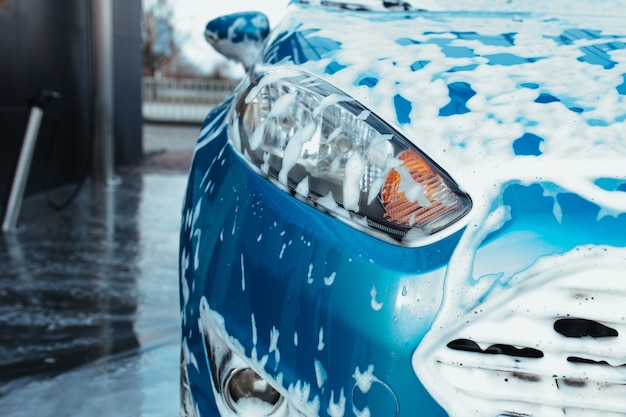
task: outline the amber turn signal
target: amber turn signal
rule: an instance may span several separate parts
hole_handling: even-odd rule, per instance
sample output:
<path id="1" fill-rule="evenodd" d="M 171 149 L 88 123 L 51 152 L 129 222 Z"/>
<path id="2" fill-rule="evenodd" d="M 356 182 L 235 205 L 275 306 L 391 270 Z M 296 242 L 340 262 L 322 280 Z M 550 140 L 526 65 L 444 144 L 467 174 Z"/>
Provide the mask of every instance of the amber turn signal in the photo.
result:
<path id="1" fill-rule="evenodd" d="M 410 149 L 401 153 L 397 158 L 403 162 L 400 166 L 391 169 L 387 177 L 381 193 L 381 199 L 385 211 L 384 216 L 385 220 L 400 226 L 411 228 L 416 227 L 424 228 L 434 221 L 451 213 L 463 209 L 463 204 L 442 179 L 416 151 Z"/>

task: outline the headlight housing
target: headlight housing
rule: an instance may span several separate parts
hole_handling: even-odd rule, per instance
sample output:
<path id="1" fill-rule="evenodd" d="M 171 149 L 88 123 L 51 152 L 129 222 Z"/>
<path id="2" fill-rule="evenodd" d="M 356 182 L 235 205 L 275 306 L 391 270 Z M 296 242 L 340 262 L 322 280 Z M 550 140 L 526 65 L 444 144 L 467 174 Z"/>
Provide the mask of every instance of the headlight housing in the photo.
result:
<path id="1" fill-rule="evenodd" d="M 244 158 L 271 180 L 293 193 L 364 231 L 377 237 L 411 246 L 417 246 L 442 236 L 441 232 L 463 217 L 471 209 L 471 200 L 440 167 L 390 126 L 355 100 L 318 78 L 296 71 L 280 70 L 258 76 L 238 95 L 235 110 L 231 116 L 231 141 Z"/>

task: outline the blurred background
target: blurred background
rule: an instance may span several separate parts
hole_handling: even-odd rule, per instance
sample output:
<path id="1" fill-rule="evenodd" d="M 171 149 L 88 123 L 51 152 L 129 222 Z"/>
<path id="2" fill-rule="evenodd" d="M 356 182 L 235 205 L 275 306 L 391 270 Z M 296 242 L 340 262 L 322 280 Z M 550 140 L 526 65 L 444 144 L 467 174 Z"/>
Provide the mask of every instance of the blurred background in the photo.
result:
<path id="1" fill-rule="evenodd" d="M 253 9 L 267 12 L 273 25 L 281 18 L 287 1 L 260 2 L 248 0 L 235 0 L 228 2 L 182 0 L 111 0 L 104 3 L 110 16 L 105 23 L 109 27 L 99 30 L 98 20 L 104 15 L 98 9 L 99 0 L 3 0 L 0 7 L 0 51 L 4 57 L 0 69 L 0 124 L 3 134 L 0 143 L 0 198 L 0 205 L 4 205 L 32 106 L 44 91 L 58 93 L 58 98 L 49 99 L 41 123 L 41 136 L 34 154 L 31 177 L 26 188 L 28 193 L 78 180 L 85 176 L 94 150 L 94 131 L 99 110 L 95 106 L 102 89 L 97 73 L 108 72 L 112 116 L 111 120 L 114 139 L 112 160 L 115 165 L 132 164 L 143 156 L 142 121 L 198 122 L 203 119 L 208 109 L 227 94 L 244 73 L 239 65 L 221 58 L 203 39 L 203 29 L 208 20 L 230 12 Z M 107 57 L 99 58 L 98 40 L 103 37 L 110 38 L 111 44 Z"/>
<path id="2" fill-rule="evenodd" d="M 180 215 L 189 166 L 200 127 L 210 109 L 230 93 L 244 73 L 238 64 L 222 59 L 202 38 L 206 22 L 225 13 L 261 9 L 275 26 L 284 12 L 287 2 L 165 0 L 0 0 L 0 211 L 3 225 L 0 234 L 0 416 L 57 416 L 79 414 L 106 416 L 174 416 L 179 414 L 179 390 L 180 326 L 178 288 L 178 242 Z"/>

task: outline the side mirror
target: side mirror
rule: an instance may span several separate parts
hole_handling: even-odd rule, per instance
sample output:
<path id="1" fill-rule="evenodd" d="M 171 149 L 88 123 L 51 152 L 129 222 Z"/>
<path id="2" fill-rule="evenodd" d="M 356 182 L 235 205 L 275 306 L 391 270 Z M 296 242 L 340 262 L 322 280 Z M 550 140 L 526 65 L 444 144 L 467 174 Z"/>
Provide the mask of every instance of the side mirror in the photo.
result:
<path id="1" fill-rule="evenodd" d="M 224 56 L 228 58 L 241 63 L 247 71 L 252 65 L 258 56 L 266 39 L 269 34 L 269 21 L 266 15 L 260 12 L 240 12 L 217 18 L 211 21 L 206 25 L 205 34 L 205 40 L 214 47 L 213 48 Z"/>

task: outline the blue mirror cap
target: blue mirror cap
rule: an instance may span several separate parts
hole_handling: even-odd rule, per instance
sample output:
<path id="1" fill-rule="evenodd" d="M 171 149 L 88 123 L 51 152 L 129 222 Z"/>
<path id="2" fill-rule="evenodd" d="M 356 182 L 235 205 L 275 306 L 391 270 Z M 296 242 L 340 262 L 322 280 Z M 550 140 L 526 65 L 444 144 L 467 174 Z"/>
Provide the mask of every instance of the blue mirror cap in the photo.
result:
<path id="1" fill-rule="evenodd" d="M 251 63 L 255 60 L 266 38 L 268 37 L 270 29 L 269 20 L 265 14 L 255 11 L 233 13 L 217 18 L 208 22 L 205 29 L 205 39 L 220 53 L 226 57 L 242 63 L 246 67 L 250 67 Z"/>
<path id="2" fill-rule="evenodd" d="M 208 42 L 229 40 L 233 44 L 246 41 L 263 42 L 267 37 L 269 33 L 269 20 L 264 13 L 255 11 L 245 11 L 222 16 L 208 22 L 205 31 L 205 35 Z"/>

